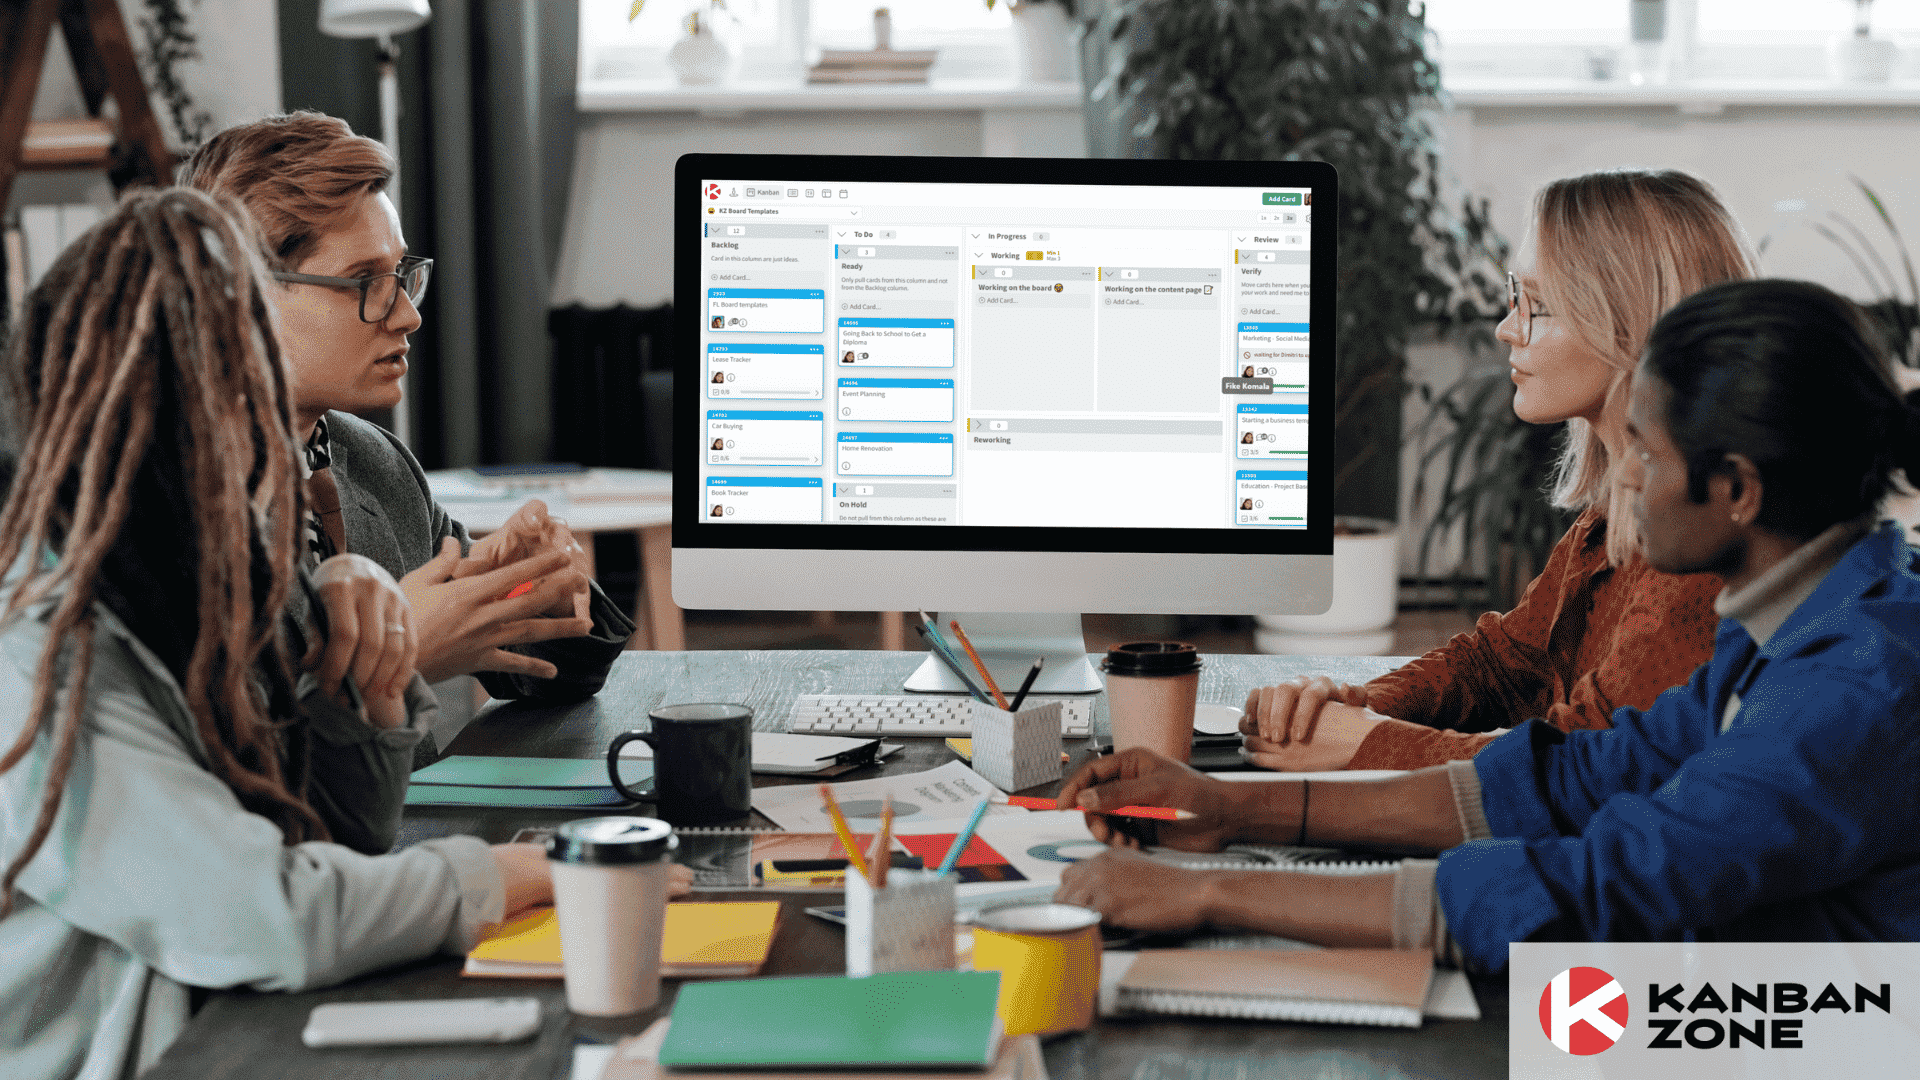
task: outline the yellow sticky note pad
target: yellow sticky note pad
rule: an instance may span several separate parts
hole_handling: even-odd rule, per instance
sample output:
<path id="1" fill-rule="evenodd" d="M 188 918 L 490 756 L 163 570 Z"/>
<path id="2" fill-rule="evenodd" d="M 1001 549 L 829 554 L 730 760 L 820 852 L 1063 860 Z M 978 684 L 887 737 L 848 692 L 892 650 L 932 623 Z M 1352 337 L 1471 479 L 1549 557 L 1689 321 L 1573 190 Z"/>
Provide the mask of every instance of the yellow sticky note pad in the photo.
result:
<path id="1" fill-rule="evenodd" d="M 721 902 L 717 903 L 676 903 L 667 905 L 662 947 L 662 967 L 681 965 L 758 965 L 766 957 L 775 929 L 780 906 L 779 902 Z M 505 924 L 468 954 L 475 960 L 523 964 L 561 964 L 561 950 L 557 916 L 553 908 L 545 908 Z"/>

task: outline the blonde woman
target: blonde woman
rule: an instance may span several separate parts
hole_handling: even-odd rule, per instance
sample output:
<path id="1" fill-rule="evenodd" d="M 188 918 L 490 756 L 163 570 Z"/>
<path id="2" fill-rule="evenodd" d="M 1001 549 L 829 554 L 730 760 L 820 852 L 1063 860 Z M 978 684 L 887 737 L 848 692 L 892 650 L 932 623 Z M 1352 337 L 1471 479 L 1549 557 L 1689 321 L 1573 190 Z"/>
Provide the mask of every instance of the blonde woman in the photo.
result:
<path id="1" fill-rule="evenodd" d="M 1483 613 L 1474 630 L 1365 685 L 1338 685 L 1320 677 L 1252 691 L 1242 723 L 1250 761 L 1278 770 L 1416 768 L 1471 757 L 1504 730 L 1536 716 L 1562 730 L 1608 727 L 1615 708 L 1643 708 L 1710 657 L 1717 620 L 1712 603 L 1722 583 L 1714 574 L 1660 575 L 1647 566 L 1618 476 L 1631 374 L 1658 317 L 1685 297 L 1715 283 L 1753 277 L 1753 258 L 1738 225 L 1708 184 L 1679 171 L 1622 169 L 1554 181 L 1537 195 L 1529 238 L 1509 282 L 1509 311 L 1495 334 L 1510 347 L 1515 413 L 1526 422 L 1569 426 L 1552 493 L 1554 505 L 1580 513 L 1513 611 Z"/>

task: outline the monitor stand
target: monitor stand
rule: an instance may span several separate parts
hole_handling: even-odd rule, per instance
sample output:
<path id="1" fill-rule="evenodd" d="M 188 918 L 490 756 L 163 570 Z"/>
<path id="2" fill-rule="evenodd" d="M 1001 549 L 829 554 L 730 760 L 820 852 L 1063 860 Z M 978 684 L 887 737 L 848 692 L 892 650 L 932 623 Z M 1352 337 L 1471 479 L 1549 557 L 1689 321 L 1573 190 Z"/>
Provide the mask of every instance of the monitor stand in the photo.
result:
<path id="1" fill-rule="evenodd" d="M 1047 660 L 1031 692 L 1049 694 L 1080 694 L 1100 692 L 1104 685 L 1088 660 L 1080 615 L 1053 613 L 942 613 L 934 614 L 943 635 L 965 662 L 965 654 L 948 623 L 957 619 L 1004 694 L 1011 699 L 1028 674 L 1036 657 Z M 966 693 L 966 688 L 929 649 L 926 659 L 903 684 L 906 691 L 930 693 Z M 918 612 L 907 612 L 908 621 L 918 620 Z M 968 676 L 979 682 L 971 668 Z"/>

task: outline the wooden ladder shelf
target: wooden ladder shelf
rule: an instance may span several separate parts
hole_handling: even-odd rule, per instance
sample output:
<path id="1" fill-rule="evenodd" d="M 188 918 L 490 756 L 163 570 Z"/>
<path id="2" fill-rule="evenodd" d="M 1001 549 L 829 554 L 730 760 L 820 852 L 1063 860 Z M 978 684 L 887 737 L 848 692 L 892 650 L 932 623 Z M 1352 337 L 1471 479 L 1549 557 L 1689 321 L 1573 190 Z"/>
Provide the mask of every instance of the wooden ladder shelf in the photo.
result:
<path id="1" fill-rule="evenodd" d="M 174 160 L 168 149 L 139 70 L 128 31 L 116 0 L 0 0 L 0 209 L 6 206 L 15 177 L 21 172 L 62 169 L 98 169 L 108 171 L 118 187 L 141 180 L 159 187 L 171 183 Z M 30 117 L 53 27 L 59 23 L 90 119 L 32 123 Z M 116 103 L 118 132 L 100 115 L 108 96 Z"/>

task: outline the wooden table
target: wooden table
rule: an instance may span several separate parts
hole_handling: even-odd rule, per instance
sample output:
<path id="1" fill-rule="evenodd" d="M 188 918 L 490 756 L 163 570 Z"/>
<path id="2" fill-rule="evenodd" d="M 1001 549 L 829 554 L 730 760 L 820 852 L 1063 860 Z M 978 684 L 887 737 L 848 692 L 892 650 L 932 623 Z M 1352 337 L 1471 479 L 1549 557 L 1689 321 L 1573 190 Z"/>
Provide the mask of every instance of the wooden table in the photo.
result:
<path id="1" fill-rule="evenodd" d="M 337 1077 L 530 1078 L 566 1080 L 576 1041 L 610 1041 L 640 1031 L 670 1007 L 678 981 L 666 981 L 660 1009 L 615 1021 L 568 1014 L 560 982 L 462 979 L 455 958 L 435 958 L 369 975 L 337 988 L 301 994 L 215 993 L 146 1080 Z M 1504 979 L 1476 979 L 1474 985 L 1485 1018 L 1479 1022 L 1429 1021 L 1419 1030 L 1198 1019 L 1102 1020 L 1094 1029 L 1049 1040 L 1044 1053 L 1053 1080 L 1280 1080 L 1293 1077 L 1386 1078 L 1505 1078 L 1507 1007 Z M 619 658 L 601 695 L 573 706 L 544 708 L 504 702 L 486 709 L 446 748 L 449 753 L 571 757 L 599 756 L 617 731 L 647 727 L 647 710 L 662 703 L 729 701 L 753 706 L 757 730 L 781 730 L 795 695 L 822 692 L 893 692 L 920 657 L 900 652 L 628 652 Z M 513 1045 L 316 1051 L 303 1048 L 298 1036 L 312 1007 L 325 1002 L 507 995 L 537 997 L 543 1004 L 544 1024 L 534 1040 Z M 1310 673 L 1359 682 L 1402 662 L 1391 657 L 1209 656 L 1202 672 L 1201 701 L 1240 703 L 1249 687 Z M 836 902 L 837 894 L 702 893 L 702 899 L 781 898 L 781 921 L 765 976 L 842 972 L 843 931 L 804 914 L 801 908 Z M 500 842 L 524 826 L 550 824 L 579 815 L 577 811 L 410 811 L 401 843 L 462 831 Z M 907 748 L 881 765 L 843 775 L 842 780 L 929 769 L 953 758 L 939 739 L 910 739 Z M 1068 740 L 1076 768 L 1087 756 L 1087 740 Z M 1095 733 L 1107 730 L 1104 697 L 1095 708 Z M 758 776 L 755 784 L 809 782 L 799 778 Z"/>

